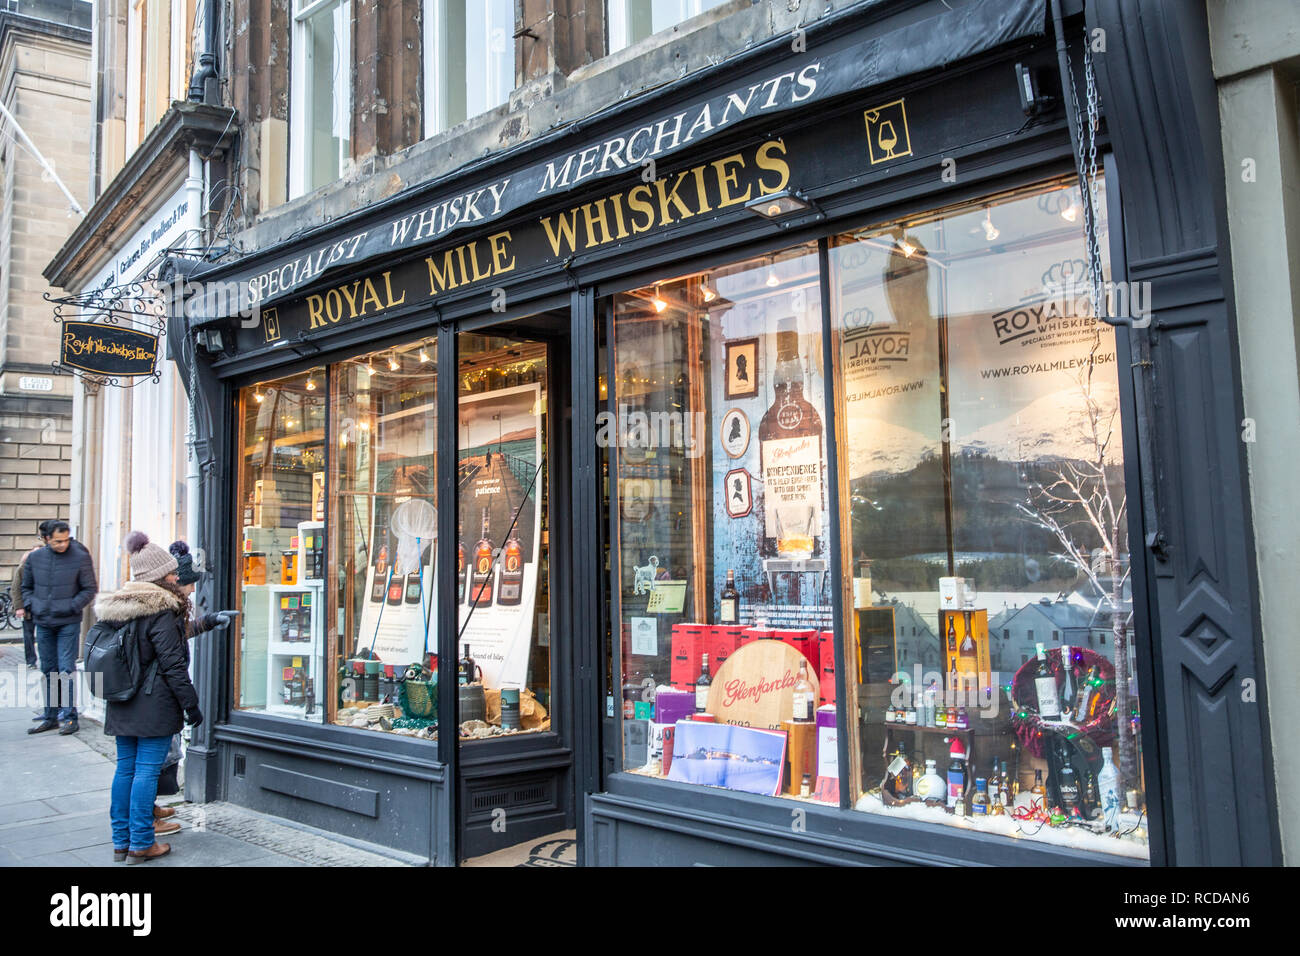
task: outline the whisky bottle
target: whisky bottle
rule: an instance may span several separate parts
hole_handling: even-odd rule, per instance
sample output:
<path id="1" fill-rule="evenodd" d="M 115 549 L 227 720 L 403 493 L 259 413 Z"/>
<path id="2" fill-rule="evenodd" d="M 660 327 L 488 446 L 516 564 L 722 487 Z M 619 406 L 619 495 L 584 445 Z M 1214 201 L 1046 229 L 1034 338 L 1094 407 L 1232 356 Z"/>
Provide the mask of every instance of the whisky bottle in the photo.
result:
<path id="1" fill-rule="evenodd" d="M 701 714 L 706 712 L 710 687 L 712 682 L 709 674 L 708 659 L 708 653 L 702 654 L 700 675 L 695 684 L 695 713 Z"/>
<path id="2" fill-rule="evenodd" d="M 720 595 L 719 623 L 724 624 L 738 624 L 739 594 L 735 587 L 734 570 L 728 569 L 726 576 L 726 584 Z"/>
<path id="3" fill-rule="evenodd" d="M 492 571 L 493 567 L 492 546 L 489 537 L 489 509 L 485 506 L 482 510 L 482 536 L 475 549 L 473 571 L 471 578 L 471 588 L 470 603 L 474 605 L 490 605 L 492 601 Z"/>
<path id="4" fill-rule="evenodd" d="M 463 604 L 465 598 L 466 578 L 465 551 L 463 539 L 459 539 L 458 544 L 457 594 L 458 604 Z M 463 530 L 458 530 L 458 538 L 463 534 Z"/>
<path id="5" fill-rule="evenodd" d="M 1037 652 L 1037 661 L 1034 674 L 1034 682 L 1039 716 L 1045 720 L 1057 720 L 1060 716 L 1059 696 L 1056 682 L 1045 654 L 1044 645 L 1039 642 L 1036 646 Z"/>
<path id="6" fill-rule="evenodd" d="M 520 604 L 523 590 L 523 554 L 521 545 L 516 534 L 512 533 L 504 549 L 497 601 L 498 604 L 511 606 Z"/>
<path id="7" fill-rule="evenodd" d="M 773 376 L 774 400 L 762 417 L 758 431 L 761 473 L 764 489 L 764 536 L 759 544 L 762 555 L 803 560 L 820 551 L 823 472 L 822 441 L 822 424 L 819 413 L 804 397 L 804 385 L 796 320 L 792 316 L 778 323 L 776 338 L 777 359 Z"/>
<path id="8" fill-rule="evenodd" d="M 386 545 L 381 545 L 379 549 L 375 567 L 374 581 L 372 585 L 370 598 L 372 603 L 382 603 L 387 583 L 386 578 L 388 552 Z"/>
<path id="9" fill-rule="evenodd" d="M 470 646 L 467 642 L 463 647 L 462 657 L 458 663 L 458 684 L 470 684 L 477 682 L 477 666 L 475 661 L 470 655 Z"/>
<path id="10" fill-rule="evenodd" d="M 1068 644 L 1061 647 L 1062 679 L 1060 692 L 1060 710 L 1062 719 L 1067 721 L 1073 719 L 1073 711 L 1076 695 L 1076 685 L 1073 674 L 1073 666 L 1071 649 Z"/>
<path id="11" fill-rule="evenodd" d="M 1080 815 L 1080 805 L 1081 791 L 1078 774 L 1073 766 L 1070 753 L 1072 746 L 1068 741 L 1059 740 L 1057 745 L 1058 753 L 1057 788 L 1059 790 L 1062 809 L 1070 816 L 1075 817 Z"/>
<path id="12" fill-rule="evenodd" d="M 950 613 L 948 616 L 948 622 L 947 635 L 948 649 L 951 654 L 957 654 L 956 632 L 954 623 L 955 617 Z"/>
<path id="13" fill-rule="evenodd" d="M 815 716 L 815 708 L 816 692 L 809 678 L 807 660 L 800 660 L 798 673 L 793 689 L 793 712 L 792 721 L 798 723 L 812 723 Z"/>

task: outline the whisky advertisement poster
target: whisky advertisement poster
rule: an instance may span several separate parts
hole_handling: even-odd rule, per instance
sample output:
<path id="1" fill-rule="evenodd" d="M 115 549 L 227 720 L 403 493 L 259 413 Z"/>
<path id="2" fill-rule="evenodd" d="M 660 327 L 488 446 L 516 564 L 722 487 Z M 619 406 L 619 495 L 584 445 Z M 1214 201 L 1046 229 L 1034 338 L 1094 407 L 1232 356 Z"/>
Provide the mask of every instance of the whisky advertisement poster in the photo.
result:
<path id="1" fill-rule="evenodd" d="M 541 512 L 538 504 L 542 490 L 542 395 L 539 383 L 462 396 L 459 401 L 458 432 L 459 547 L 465 556 L 457 584 L 462 630 L 459 651 L 467 644 L 488 688 L 521 687 L 525 684 L 533 635 L 534 609 L 538 584 Z"/>
<path id="2" fill-rule="evenodd" d="M 734 570 L 739 600 L 739 623 L 750 624 L 761 618 L 774 627 L 820 627 L 830 614 L 826 569 L 829 565 L 824 419 L 825 393 L 819 291 L 815 282 L 769 293 L 764 269 L 746 271 L 716 278 L 719 295 L 735 303 L 712 318 L 717 333 L 709 337 L 710 378 L 713 559 L 710 606 L 715 621 L 727 571 Z M 779 263 L 792 274 L 816 274 L 815 257 L 800 257 Z M 753 388 L 736 388 L 748 378 Z"/>
<path id="3" fill-rule="evenodd" d="M 847 433 L 851 436 L 847 446 L 849 477 L 904 473 L 913 469 L 926 455 L 939 453 L 940 366 L 937 323 L 933 303 L 938 277 L 919 238 L 909 234 L 896 241 L 885 236 L 839 246 L 832 250 L 831 259 L 840 345 Z"/>
<path id="4" fill-rule="evenodd" d="M 1071 281 L 1084 275 L 1084 261 L 1068 257 L 1076 242 L 1048 244 L 1033 250 L 1031 263 L 993 278 L 974 263 L 958 263 L 950 270 L 949 369 L 953 450 L 977 452 L 1008 461 L 1030 461 L 1056 457 L 1094 459 L 1096 452 L 1088 411 L 1094 403 L 1104 426 L 1119 410 L 1114 330 L 1094 318 L 1089 294 Z M 985 291 L 978 302 L 965 291 L 976 287 L 977 278 Z M 994 309 L 984 304 L 991 282 L 995 291 Z M 1110 452 L 1118 458 L 1121 445 L 1113 440 Z"/>

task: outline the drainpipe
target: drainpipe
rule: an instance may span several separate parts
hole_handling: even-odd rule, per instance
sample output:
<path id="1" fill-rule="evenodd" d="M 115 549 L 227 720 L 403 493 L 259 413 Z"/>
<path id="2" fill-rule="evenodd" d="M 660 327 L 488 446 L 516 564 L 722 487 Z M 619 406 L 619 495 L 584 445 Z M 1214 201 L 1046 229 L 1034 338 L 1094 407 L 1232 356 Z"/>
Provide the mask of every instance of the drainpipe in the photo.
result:
<path id="1" fill-rule="evenodd" d="M 197 396 L 197 349 L 193 348 L 190 360 L 187 410 L 186 527 L 186 540 L 194 550 L 198 545 L 201 485 L 196 414 Z M 192 209 L 199 210 L 198 221 L 200 225 L 198 241 L 201 247 L 204 240 L 206 220 L 202 213 L 207 193 L 207 165 L 197 149 L 190 148 L 189 153 L 189 169 L 185 187 Z M 202 550 L 195 554 L 196 566 L 201 568 L 204 564 Z M 183 315 L 174 320 L 185 321 Z"/>
<path id="2" fill-rule="evenodd" d="M 204 0 L 205 31 L 203 51 L 199 56 L 196 70 L 191 80 L 187 96 L 188 101 L 194 103 L 216 103 L 218 98 L 216 91 L 215 82 L 218 76 L 217 63 L 217 52 L 220 41 L 220 19 L 222 15 L 220 0 Z M 213 89 L 210 95 L 207 86 L 209 80 L 213 82 Z"/>

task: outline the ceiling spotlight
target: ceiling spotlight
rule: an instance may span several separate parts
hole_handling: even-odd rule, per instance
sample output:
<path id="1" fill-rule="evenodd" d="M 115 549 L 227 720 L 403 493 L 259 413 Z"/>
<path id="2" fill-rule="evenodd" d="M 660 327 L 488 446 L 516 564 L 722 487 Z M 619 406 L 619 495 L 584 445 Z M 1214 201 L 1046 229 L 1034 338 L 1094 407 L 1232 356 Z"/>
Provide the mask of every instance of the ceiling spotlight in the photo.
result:
<path id="1" fill-rule="evenodd" d="M 651 302 L 657 312 L 662 313 L 667 307 L 667 302 L 659 296 L 659 287 L 656 285 Z"/>
<path id="2" fill-rule="evenodd" d="M 422 344 L 419 351 L 419 362 L 422 364 L 427 363 L 431 360 L 425 346 Z"/>
<path id="3" fill-rule="evenodd" d="M 786 216 L 796 212 L 807 211 L 811 206 L 811 202 L 797 191 L 789 189 L 758 197 L 746 203 L 745 208 L 763 218 L 771 220 Z"/>
<path id="4" fill-rule="evenodd" d="M 374 369 L 370 359 L 368 358 L 363 366 L 361 366 L 362 370 L 369 376 L 373 376 L 374 372 Z"/>
<path id="5" fill-rule="evenodd" d="M 770 263 L 765 281 L 765 285 L 770 288 L 774 288 L 780 285 L 780 280 L 776 272 L 774 262 Z"/>
<path id="6" fill-rule="evenodd" d="M 718 293 L 708 285 L 706 281 L 702 281 L 700 286 L 701 290 L 701 294 L 704 302 L 707 303 L 714 301 L 718 297 Z"/>
<path id="7" fill-rule="evenodd" d="M 259 391 L 256 391 L 254 397 L 256 402 L 260 404 L 264 402 L 266 396 Z"/>
<path id="8" fill-rule="evenodd" d="M 305 385 L 306 391 L 314 391 L 317 387 L 314 376 L 314 370 L 309 372 Z"/>
<path id="9" fill-rule="evenodd" d="M 390 354 L 388 365 L 390 370 L 395 372 L 399 370 L 400 366 L 395 352 Z"/>
<path id="10" fill-rule="evenodd" d="M 916 246 L 909 242 L 905 237 L 899 240 L 900 248 L 906 258 L 911 258 L 917 250 Z"/>
<path id="11" fill-rule="evenodd" d="M 998 238 L 1000 231 L 995 227 L 991 221 L 991 211 L 986 208 L 986 217 L 983 224 L 984 231 L 986 240 L 991 242 Z"/>
<path id="12" fill-rule="evenodd" d="M 1078 217 L 1079 207 L 1072 201 L 1068 206 L 1061 210 L 1061 217 L 1068 222 L 1074 223 Z"/>

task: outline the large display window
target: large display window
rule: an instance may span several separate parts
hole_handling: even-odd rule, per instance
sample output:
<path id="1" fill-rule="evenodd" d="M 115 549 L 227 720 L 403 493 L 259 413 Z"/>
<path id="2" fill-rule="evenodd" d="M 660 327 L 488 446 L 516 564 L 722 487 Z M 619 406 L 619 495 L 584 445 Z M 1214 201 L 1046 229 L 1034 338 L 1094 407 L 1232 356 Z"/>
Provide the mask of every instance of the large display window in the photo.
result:
<path id="1" fill-rule="evenodd" d="M 552 728 L 551 640 L 549 575 L 548 366 L 546 342 L 464 332 L 458 336 L 458 561 L 456 587 L 459 627 L 457 640 L 460 656 L 457 667 L 461 739 L 467 742 L 546 731 Z"/>
<path id="2" fill-rule="evenodd" d="M 1147 844 L 1134 657 L 1129 553 L 1114 332 L 1094 318 L 1077 187 L 1054 184 L 834 238 L 829 255 L 832 316 L 841 395 L 844 553 L 847 644 L 860 648 L 847 725 L 856 729 L 854 781 L 859 810 L 1146 858 Z M 1100 196 L 1098 230 L 1105 249 L 1104 196 Z"/>
<path id="3" fill-rule="evenodd" d="M 328 497 L 330 590 L 333 631 L 331 670 L 335 681 L 333 723 L 421 738 L 437 738 L 437 644 L 435 602 L 437 421 L 436 414 L 436 342 L 418 340 L 331 366 L 330 422 L 332 451 Z"/>
<path id="4" fill-rule="evenodd" d="M 316 722 L 324 721 L 330 684 L 325 672 L 325 629 L 324 625 L 326 416 L 324 371 L 319 369 L 250 386 L 239 392 L 239 600 L 241 635 L 235 666 L 235 705 L 241 709 Z"/>
<path id="5" fill-rule="evenodd" d="M 639 774 L 793 799 L 835 800 L 835 769 L 817 761 L 818 742 L 833 739 L 835 726 L 828 502 L 826 472 L 825 386 L 818 248 L 809 244 L 705 273 L 679 277 L 614 297 L 612 383 L 599 442 L 610 450 L 616 524 L 612 583 L 619 626 L 625 769 Z"/>
<path id="6" fill-rule="evenodd" d="M 623 769 L 642 776 L 856 808 L 864 812 L 1145 859 L 1148 854 L 1114 333 L 1094 318 L 1079 193 L 1062 181 L 863 230 L 713 270 L 668 279 L 614 296 L 601 432 L 611 525 L 612 678 L 621 691 Z M 832 530 L 838 528 L 840 580 L 832 580 Z M 829 468 L 837 467 L 838 503 L 828 500 Z M 1104 195 L 1099 197 L 1097 228 L 1105 249 Z M 830 331 L 831 368 L 824 367 L 823 330 Z M 840 734 L 847 736 L 848 767 L 838 761 Z M 837 700 L 837 673 L 848 693 Z"/>

